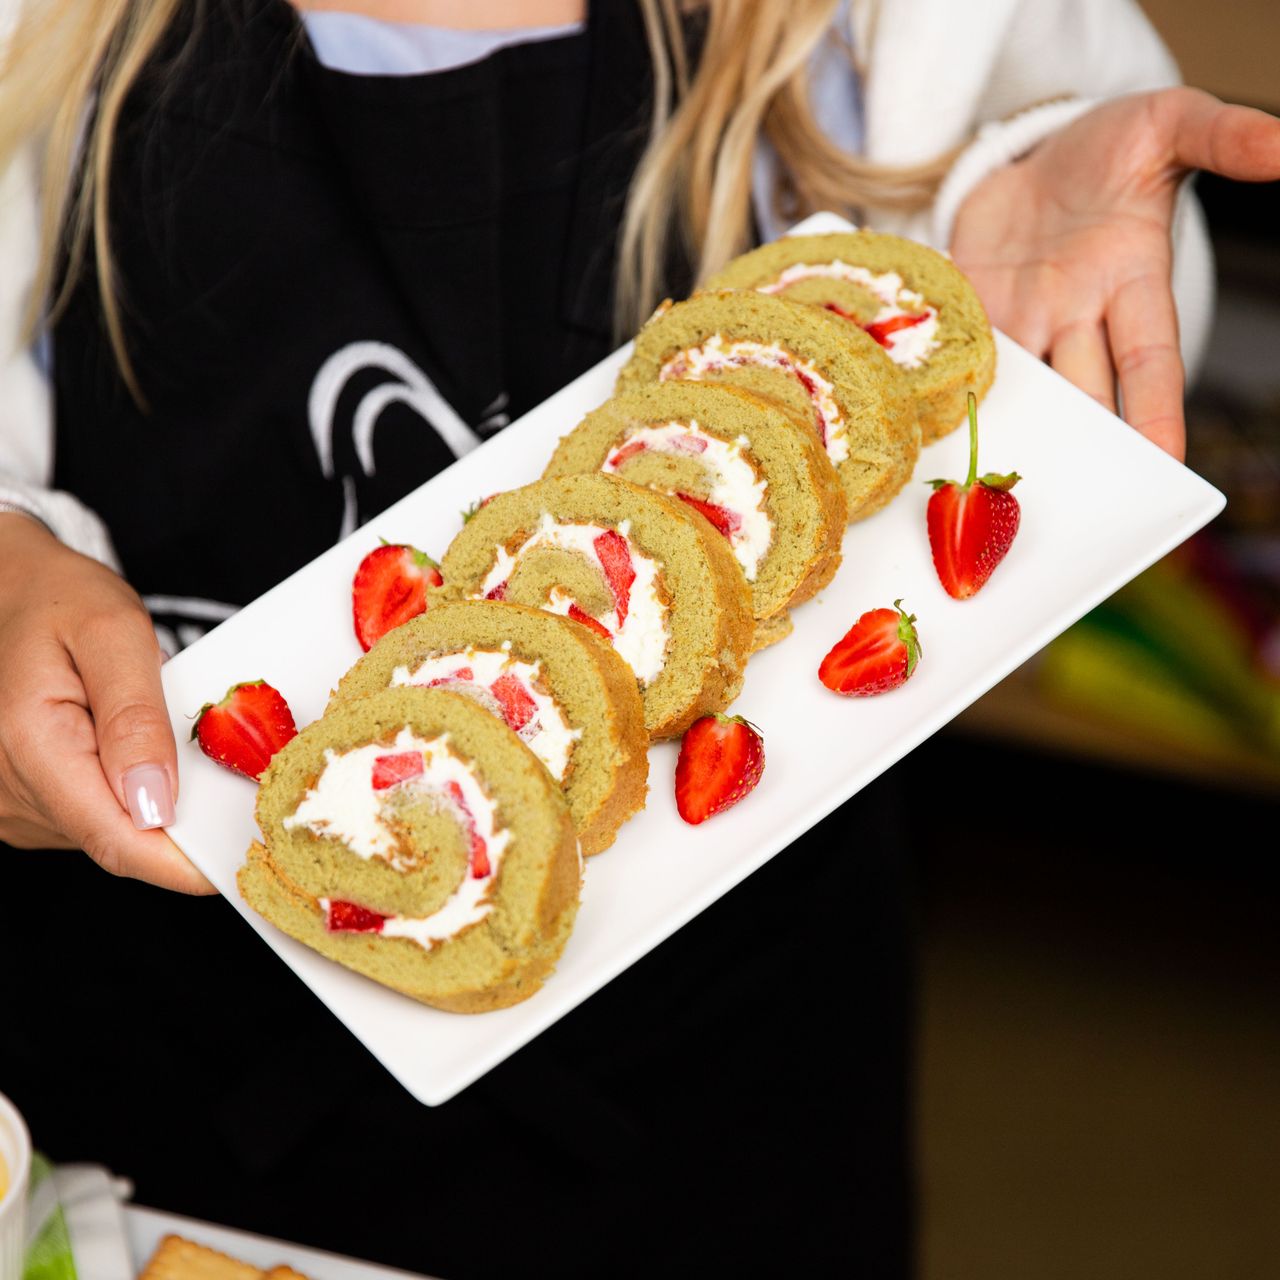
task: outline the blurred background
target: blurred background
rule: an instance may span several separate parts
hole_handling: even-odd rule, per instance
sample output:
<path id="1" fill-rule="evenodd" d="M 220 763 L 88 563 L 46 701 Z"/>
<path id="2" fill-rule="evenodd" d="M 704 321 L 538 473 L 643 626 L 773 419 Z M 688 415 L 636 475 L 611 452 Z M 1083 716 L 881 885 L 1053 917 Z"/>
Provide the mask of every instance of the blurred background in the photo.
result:
<path id="1" fill-rule="evenodd" d="M 914 814 L 923 943 L 916 1117 L 922 1279 L 1263 1277 L 1280 1271 L 1280 936 L 1273 871 L 1280 814 L 1280 186 L 1250 187 L 1202 177 L 1198 185 L 1216 247 L 1220 291 L 1214 337 L 1188 406 L 1188 463 L 1228 495 L 1227 511 L 1210 528 L 1096 610 L 904 763 L 930 787 L 929 813 Z M 1226 99 L 1280 112 L 1280 6 L 1273 0 L 1141 0 L 1180 63 L 1185 79 Z"/>

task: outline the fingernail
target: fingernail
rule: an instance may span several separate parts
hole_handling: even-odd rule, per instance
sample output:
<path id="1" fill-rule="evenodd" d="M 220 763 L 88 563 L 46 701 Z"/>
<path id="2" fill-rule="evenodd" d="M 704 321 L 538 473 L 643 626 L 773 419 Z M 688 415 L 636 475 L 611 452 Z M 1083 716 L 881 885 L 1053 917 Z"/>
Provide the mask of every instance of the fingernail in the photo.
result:
<path id="1" fill-rule="evenodd" d="M 163 767 L 153 764 L 141 764 L 126 771 L 122 779 L 127 805 L 134 824 L 140 831 L 171 825 L 175 819 L 174 807 L 168 775 Z"/>

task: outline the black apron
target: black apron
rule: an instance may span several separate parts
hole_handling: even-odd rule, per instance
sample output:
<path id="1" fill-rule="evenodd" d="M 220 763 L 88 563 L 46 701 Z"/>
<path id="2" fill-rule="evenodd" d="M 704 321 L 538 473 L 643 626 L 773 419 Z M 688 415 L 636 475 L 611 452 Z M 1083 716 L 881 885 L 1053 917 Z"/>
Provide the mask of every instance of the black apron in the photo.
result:
<path id="1" fill-rule="evenodd" d="M 648 59 L 637 7 L 625 0 L 599 5 L 585 33 L 501 50 L 480 63 L 421 77 L 352 76 L 322 68 L 304 46 L 293 11 L 280 0 L 226 15 L 216 2 L 198 41 L 184 52 L 178 32 L 160 61 L 171 81 L 134 97 L 123 121 L 113 180 L 111 227 L 128 343 L 146 408 L 130 397 L 102 331 L 98 291 L 86 277 L 55 329 L 56 481 L 104 517 L 128 577 L 143 594 L 245 603 L 454 460 L 458 453 L 538 403 L 611 350 L 613 248 L 627 183 L 647 126 Z M 362 415 L 369 444 L 361 457 L 353 435 Z"/>
<path id="2" fill-rule="evenodd" d="M 895 784 L 881 780 L 514 1057 L 438 1110 L 415 1104 L 220 900 L 186 900 L 133 882 L 110 882 L 81 855 L 3 853 L 0 898 L 36 909 L 7 911 L 32 974 L 10 993 L 0 1076 L 54 1159 L 95 1159 L 134 1179 L 140 1202 L 446 1277 L 908 1274 L 909 899 Z M 151 75 L 130 105 L 117 153 L 112 218 L 131 351 L 148 408 L 139 410 L 117 375 L 89 279 L 79 281 L 56 330 L 57 480 L 107 519 L 129 578 L 146 594 L 238 604 L 261 592 L 451 460 L 448 431 L 488 435 L 610 350 L 613 250 L 625 189 L 645 134 L 649 69 L 636 3 L 598 0 L 584 34 L 498 52 L 477 65 L 408 79 L 346 76 L 319 68 L 284 3 L 255 4 L 234 16 L 216 2 L 186 53 L 179 31 L 157 63 L 175 59 L 167 88 Z M 373 464 L 363 465 L 352 436 L 361 405 L 382 386 Z M 319 431 L 310 408 L 318 398 L 330 414 Z M 43 904 L 57 904 L 54 936 Z"/>

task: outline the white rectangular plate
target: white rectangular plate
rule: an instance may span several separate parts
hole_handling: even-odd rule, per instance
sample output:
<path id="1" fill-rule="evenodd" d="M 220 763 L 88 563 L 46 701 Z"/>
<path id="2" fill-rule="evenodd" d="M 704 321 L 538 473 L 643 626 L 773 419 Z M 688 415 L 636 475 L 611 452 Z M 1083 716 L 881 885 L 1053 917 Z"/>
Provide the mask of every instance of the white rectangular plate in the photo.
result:
<path id="1" fill-rule="evenodd" d="M 416 1098 L 440 1104 L 508 1056 L 651 949 L 929 736 L 1099 602 L 1214 517 L 1225 503 L 1222 495 L 1005 337 L 997 334 L 998 374 L 981 410 L 981 471 L 1021 472 L 1022 527 L 1008 557 L 977 598 L 959 603 L 945 595 L 932 566 L 925 521 L 929 477 L 965 477 L 968 433 L 960 429 L 924 451 L 911 484 L 888 508 L 846 532 L 842 569 L 818 599 L 796 610 L 794 635 L 752 659 L 736 709 L 763 729 L 768 763 L 760 787 L 738 806 L 697 829 L 681 822 L 673 801 L 674 744 L 651 749 L 648 807 L 624 827 L 614 847 L 588 862 L 579 919 L 556 972 L 541 992 L 515 1008 L 468 1018 L 437 1012 L 339 967 L 276 931 L 240 901 L 234 876 L 256 831 L 253 786 L 208 761 L 187 741 L 194 712 L 238 681 L 263 678 L 283 692 L 301 726 L 321 714 L 331 689 L 359 654 L 351 624 L 351 581 L 356 565 L 380 538 L 413 544 L 439 557 L 459 528 L 459 511 L 485 495 L 536 480 L 560 437 L 607 397 L 630 348 L 614 354 L 188 648 L 164 667 L 164 687 L 181 750 L 182 794 L 171 836 L 278 954 Z M 817 680 L 818 663 L 861 613 L 900 598 L 917 617 L 924 658 L 909 683 L 884 697 L 848 699 L 831 694 Z M 838 230 L 847 225 L 822 214 L 797 230 Z"/>
<path id="2" fill-rule="evenodd" d="M 265 1270 L 282 1265 L 288 1266 L 313 1280 L 431 1280 L 424 1276 L 392 1269 L 303 1246 L 138 1206 L 126 1205 L 124 1215 L 136 1274 L 140 1272 L 165 1236 L 174 1234 Z"/>

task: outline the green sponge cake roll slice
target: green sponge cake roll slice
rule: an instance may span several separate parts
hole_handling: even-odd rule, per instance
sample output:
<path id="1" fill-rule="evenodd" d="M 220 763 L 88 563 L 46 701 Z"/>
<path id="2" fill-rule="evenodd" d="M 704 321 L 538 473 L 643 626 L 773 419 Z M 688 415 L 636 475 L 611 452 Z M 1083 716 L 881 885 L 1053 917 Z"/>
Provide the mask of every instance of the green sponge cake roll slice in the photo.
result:
<path id="1" fill-rule="evenodd" d="M 886 504 L 910 478 L 920 448 L 920 431 L 915 403 L 899 370 L 876 342 L 855 326 L 823 310 L 750 290 L 703 293 L 658 312 L 637 335 L 634 354 L 618 376 L 617 393 L 627 394 L 654 383 L 677 379 L 729 383 L 775 399 L 816 431 L 845 487 L 849 519 L 860 519 Z"/>
<path id="2" fill-rule="evenodd" d="M 600 852 L 612 843 L 621 824 L 644 805 L 648 762 L 644 709 L 633 672 L 607 641 L 567 618 L 518 604 L 479 600 L 439 604 L 387 634 L 342 678 L 334 703 L 396 686 L 440 688 L 466 695 L 505 722 L 538 757 L 565 792 L 584 856 Z"/>
<path id="3" fill-rule="evenodd" d="M 611 643 L 633 672 L 642 697 L 646 728 L 651 738 L 677 736 L 700 715 L 723 709 L 739 692 L 754 629 L 749 590 L 731 547 L 709 521 L 684 503 L 610 475 L 592 473 L 548 479 L 494 496 L 469 519 L 442 558 L 443 586 L 432 593 L 434 599 L 497 599 L 564 614 Z"/>
<path id="4" fill-rule="evenodd" d="M 841 541 L 847 517 L 844 490 L 833 465 L 811 428 L 797 423 L 777 403 L 733 386 L 676 381 L 649 385 L 604 403 L 561 441 L 545 473 L 546 477 L 601 470 L 681 499 L 706 516 L 728 541 L 751 587 L 758 648 L 765 621 L 784 618 L 789 607 L 808 599 L 829 582 L 840 563 Z"/>
<path id="5" fill-rule="evenodd" d="M 575 832 L 564 795 L 540 761 L 505 724 L 464 696 L 440 690 L 401 688 L 339 702 L 277 753 L 260 782 L 256 813 L 263 841 L 253 845 L 237 879 L 244 899 L 275 926 L 323 955 L 427 1004 L 457 1012 L 479 1012 L 512 1004 L 531 996 L 552 969 L 570 932 L 578 904 L 581 868 Z"/>
<path id="6" fill-rule="evenodd" d="M 785 237 L 735 259 L 708 282 L 707 289 L 751 289 L 822 308 L 867 332 L 903 371 L 918 402 L 923 439 L 926 444 L 952 430 L 965 419 L 968 391 L 981 399 L 993 381 L 996 356 L 993 334 L 985 310 L 967 278 L 946 256 L 914 241 L 869 231 Z"/>

